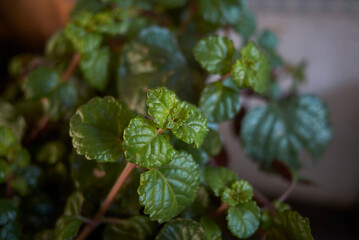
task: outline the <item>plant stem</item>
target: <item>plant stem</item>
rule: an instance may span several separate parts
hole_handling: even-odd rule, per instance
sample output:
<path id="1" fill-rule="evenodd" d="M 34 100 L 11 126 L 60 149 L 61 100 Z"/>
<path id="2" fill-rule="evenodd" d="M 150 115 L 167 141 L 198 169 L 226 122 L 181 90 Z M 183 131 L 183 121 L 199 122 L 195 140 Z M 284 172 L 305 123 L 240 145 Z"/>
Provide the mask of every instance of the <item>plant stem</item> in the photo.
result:
<path id="1" fill-rule="evenodd" d="M 230 207 L 227 204 L 222 202 L 222 204 L 209 216 L 214 219 L 218 216 L 224 211 L 228 209 Z"/>
<path id="2" fill-rule="evenodd" d="M 67 69 L 65 73 L 62 77 L 62 81 L 65 82 L 67 82 L 75 70 L 81 59 L 81 55 L 79 53 L 75 53 L 72 58 L 71 62 Z"/>
<path id="3" fill-rule="evenodd" d="M 26 143 L 30 142 L 35 138 L 36 138 L 41 131 L 45 128 L 49 121 L 50 120 L 49 117 L 44 115 L 40 120 L 36 127 L 31 131 L 29 135 L 24 141 L 24 143 Z"/>
<path id="4" fill-rule="evenodd" d="M 178 32 L 178 36 L 182 36 L 188 27 L 191 22 L 191 21 L 197 10 L 197 6 L 195 2 L 196 1 L 191 1 L 189 6 L 188 8 L 188 12 L 185 18 L 180 27 Z"/>
<path id="5" fill-rule="evenodd" d="M 167 130 L 162 129 L 158 129 L 156 133 L 158 135 L 166 131 Z"/>
<path id="6" fill-rule="evenodd" d="M 79 240 L 83 240 L 87 238 L 95 229 L 99 224 L 104 215 L 114 200 L 117 194 L 132 171 L 135 167 L 135 165 L 129 162 L 128 162 L 125 168 L 121 174 L 116 181 L 106 198 L 104 202 L 93 218 L 92 221 L 96 224 L 92 225 L 87 224 L 83 229 L 76 239 Z"/>
<path id="7" fill-rule="evenodd" d="M 288 188 L 285 191 L 278 199 L 278 201 L 283 202 L 288 198 L 296 186 L 297 185 L 297 181 L 293 181 L 289 184 Z"/>
<path id="8" fill-rule="evenodd" d="M 230 72 L 220 77 L 217 81 L 222 81 L 228 78 L 232 75 L 232 71 L 230 71 Z"/>
<path id="9" fill-rule="evenodd" d="M 274 207 L 272 202 L 262 193 L 258 190 L 254 188 L 253 187 L 253 191 L 254 195 L 253 198 L 258 204 L 262 206 L 262 210 L 267 209 L 270 213 L 274 214 L 276 213 L 276 209 Z"/>

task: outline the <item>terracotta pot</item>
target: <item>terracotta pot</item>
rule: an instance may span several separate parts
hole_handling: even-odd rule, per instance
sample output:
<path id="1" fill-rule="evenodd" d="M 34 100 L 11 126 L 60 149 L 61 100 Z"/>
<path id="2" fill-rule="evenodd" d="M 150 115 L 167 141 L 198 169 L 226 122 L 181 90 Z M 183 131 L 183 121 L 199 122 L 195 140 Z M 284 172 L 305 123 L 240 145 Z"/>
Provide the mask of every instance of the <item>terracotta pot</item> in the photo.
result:
<path id="1" fill-rule="evenodd" d="M 74 4 L 75 0 L 0 0 L 0 24 L 3 36 L 11 43 L 15 42 L 26 48 L 40 48 L 46 40 L 56 31 L 65 26 L 69 19 L 69 15 Z"/>

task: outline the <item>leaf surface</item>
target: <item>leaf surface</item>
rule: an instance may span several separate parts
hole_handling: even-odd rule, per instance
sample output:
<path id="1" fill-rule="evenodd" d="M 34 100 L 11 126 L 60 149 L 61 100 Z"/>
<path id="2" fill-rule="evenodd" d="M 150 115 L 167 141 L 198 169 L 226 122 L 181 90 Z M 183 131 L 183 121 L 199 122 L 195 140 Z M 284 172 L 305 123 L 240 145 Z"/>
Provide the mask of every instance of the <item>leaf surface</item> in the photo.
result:
<path id="1" fill-rule="evenodd" d="M 179 240 L 206 240 L 206 235 L 204 230 L 202 226 L 197 222 L 193 220 L 189 219 L 176 219 L 167 223 L 162 229 L 158 235 L 157 234 L 156 240 L 166 240 L 170 239 Z"/>
<path id="2" fill-rule="evenodd" d="M 205 175 L 206 181 L 209 187 L 214 193 L 216 196 L 220 196 L 220 195 L 226 187 L 228 187 L 238 179 L 237 175 L 231 170 L 227 168 L 223 167 L 217 167 L 213 168 L 211 167 L 207 167 L 206 170 Z"/>

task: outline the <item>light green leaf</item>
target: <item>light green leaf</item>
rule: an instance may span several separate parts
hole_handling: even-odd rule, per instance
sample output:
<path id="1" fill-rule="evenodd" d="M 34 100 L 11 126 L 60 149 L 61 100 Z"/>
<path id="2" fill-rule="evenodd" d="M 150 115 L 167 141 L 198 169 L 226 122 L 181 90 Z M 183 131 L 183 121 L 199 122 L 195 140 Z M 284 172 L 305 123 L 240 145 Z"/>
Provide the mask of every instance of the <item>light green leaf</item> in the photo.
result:
<path id="1" fill-rule="evenodd" d="M 229 24 L 234 24 L 241 19 L 242 10 L 245 5 L 245 1 L 241 0 L 199 0 L 199 10 L 202 16 L 205 20 L 215 24 L 219 24 L 223 26 Z"/>
<path id="2" fill-rule="evenodd" d="M 43 97 L 52 91 L 57 87 L 61 80 L 61 79 L 58 73 L 53 69 L 46 67 L 39 67 L 33 71 L 28 75 L 24 81 L 23 85 L 23 89 L 27 98 L 35 99 Z"/>
<path id="3" fill-rule="evenodd" d="M 211 219 L 211 218 L 207 216 L 203 216 L 200 220 L 200 224 L 202 225 L 204 229 L 206 234 L 207 240 L 220 240 L 223 238 L 221 237 L 222 233 L 220 228 L 216 223 L 216 222 Z"/>
<path id="4" fill-rule="evenodd" d="M 267 239 L 270 240 L 314 240 L 313 236 L 311 235 L 311 231 L 309 223 L 309 219 L 301 216 L 298 212 L 294 211 L 286 210 L 286 211 L 279 213 L 273 218 L 272 225 L 268 232 Z"/>
<path id="5" fill-rule="evenodd" d="M 228 187 L 238 179 L 237 175 L 231 170 L 227 168 L 223 167 L 217 167 L 213 168 L 211 167 L 207 167 L 206 169 L 205 176 L 208 187 L 213 191 L 216 196 L 220 196 L 224 189 Z"/>
<path id="6" fill-rule="evenodd" d="M 221 195 L 222 202 L 224 202 L 230 206 L 233 207 L 240 203 L 244 203 L 252 199 L 253 195 L 253 187 L 247 182 L 249 181 L 241 180 L 237 180 L 232 184 L 230 188 L 226 188 Z"/>
<path id="7" fill-rule="evenodd" d="M 148 112 L 154 119 L 154 121 L 157 125 L 157 127 L 164 129 L 168 128 L 167 127 L 167 119 L 170 114 L 172 108 L 173 109 L 179 102 L 179 100 L 174 92 L 163 87 L 161 87 L 153 90 L 149 90 L 147 94 L 147 98 Z"/>
<path id="8" fill-rule="evenodd" d="M 78 153 L 86 156 L 87 159 L 94 159 L 100 162 L 115 162 L 122 156 L 123 152 L 122 146 L 123 136 L 123 131 L 135 114 L 130 111 L 125 104 L 111 97 L 100 98 L 96 97 L 78 109 L 75 115 L 71 118 L 70 125 L 70 135 L 72 138 L 72 142 Z"/>
<path id="9" fill-rule="evenodd" d="M 252 11 L 248 8 L 243 8 L 242 10 L 242 14 L 239 21 L 234 24 L 233 26 L 236 31 L 244 38 L 244 41 L 248 41 L 253 34 L 255 33 L 256 27 L 256 20 L 254 15 Z"/>
<path id="10" fill-rule="evenodd" d="M 171 162 L 157 169 L 152 169 L 147 172 L 141 174 L 141 181 L 138 190 L 141 205 L 145 206 L 144 212 L 150 216 L 151 220 L 161 223 L 169 220 L 179 214 L 184 209 L 190 205 L 196 198 L 199 187 L 200 179 L 199 168 L 198 164 L 193 161 L 192 156 L 183 151 L 176 153 Z"/>
<path id="11" fill-rule="evenodd" d="M 7 181 L 8 178 L 12 170 L 11 167 L 5 160 L 1 159 L 0 160 L 0 184 L 1 184 Z"/>
<path id="12" fill-rule="evenodd" d="M 331 138 L 331 127 L 328 121 L 328 110 L 326 105 L 317 97 L 310 95 L 304 95 L 290 98 L 277 103 L 272 103 L 268 105 L 254 108 L 248 112 L 243 121 L 241 131 L 241 135 L 242 145 L 248 155 L 262 165 L 266 167 L 270 166 L 274 158 L 276 158 L 284 163 L 290 168 L 295 169 L 300 168 L 299 155 L 300 151 L 308 151 L 314 159 L 318 159 L 325 149 Z"/>
<path id="13" fill-rule="evenodd" d="M 127 103 L 130 108 L 141 114 L 146 114 L 146 93 L 148 89 L 153 89 L 157 87 L 164 86 L 176 92 L 179 98 L 192 102 L 197 102 L 200 93 L 204 84 L 204 79 L 197 71 L 189 67 L 186 59 L 182 53 L 176 37 L 169 29 L 152 26 L 141 30 L 135 39 L 126 44 L 123 48 L 120 62 L 121 64 L 118 71 L 118 88 L 119 96 Z"/>
<path id="14" fill-rule="evenodd" d="M 291 206 L 287 203 L 284 203 L 280 201 L 277 199 L 276 198 L 273 202 L 273 205 L 275 209 L 279 212 L 283 212 L 287 210 L 291 210 Z"/>
<path id="15" fill-rule="evenodd" d="M 16 219 L 17 213 L 17 211 L 11 200 L 0 198 L 0 226 L 2 226 Z"/>
<path id="16" fill-rule="evenodd" d="M 181 102 L 173 109 L 168 119 L 168 127 L 177 138 L 189 144 L 194 143 L 197 148 L 201 146 L 209 130 L 207 126 L 207 121 L 201 114 L 194 105 L 190 104 L 186 102 Z"/>
<path id="17" fill-rule="evenodd" d="M 233 67 L 233 72 L 232 74 L 234 83 L 240 88 L 251 88 L 258 93 L 262 94 L 266 92 L 268 87 L 270 75 L 270 67 L 269 62 L 265 54 L 260 51 L 254 42 L 250 42 L 246 47 L 242 48 L 241 52 L 242 56 L 241 59 L 236 62 Z"/>
<path id="18" fill-rule="evenodd" d="M 174 153 L 174 149 L 167 139 L 162 135 L 157 133 L 157 129 L 154 123 L 146 119 L 141 116 L 138 116 L 130 121 L 130 123 L 124 132 L 124 138 L 123 147 L 125 151 L 125 156 L 128 161 L 137 165 L 144 168 L 148 168 L 159 167 L 164 164 L 170 161 L 171 157 Z"/>
<path id="19" fill-rule="evenodd" d="M 68 216 L 63 216 L 58 219 L 56 223 L 55 230 L 55 236 L 56 240 L 74 240 L 77 235 L 79 230 L 82 223 L 83 222 L 79 219 L 74 217 Z"/>
<path id="20" fill-rule="evenodd" d="M 20 115 L 19 114 L 13 106 L 7 102 L 0 101 L 0 126 L 8 127 L 9 128 L 14 132 L 17 137 L 18 141 L 20 141 L 21 140 L 23 136 L 25 131 L 26 125 L 25 119 Z"/>
<path id="21" fill-rule="evenodd" d="M 210 36 L 206 38 L 199 41 L 194 49 L 194 56 L 204 69 L 211 73 L 223 75 L 231 71 L 233 54 L 234 54 L 234 47 L 233 42 L 229 39 L 225 37 L 219 36 Z"/>
<path id="22" fill-rule="evenodd" d="M 63 214 L 65 216 L 76 216 L 81 214 L 81 210 L 83 203 L 85 199 L 82 193 L 80 192 L 74 192 L 74 193 L 70 195 L 67 199 Z"/>
<path id="23" fill-rule="evenodd" d="M 108 84 L 109 70 L 110 56 L 110 52 L 108 47 L 104 47 L 84 54 L 83 55 L 80 62 L 80 68 L 85 79 L 91 86 L 98 90 L 104 90 Z"/>
<path id="24" fill-rule="evenodd" d="M 103 240 L 116 240 L 120 239 L 133 240 L 144 240 L 148 239 L 155 234 L 157 227 L 155 223 L 150 221 L 150 219 L 146 216 L 134 216 L 128 219 L 122 221 L 117 224 L 108 224 L 104 232 Z"/>
<path id="25" fill-rule="evenodd" d="M 218 155 L 222 148 L 223 142 L 222 144 L 222 139 L 218 132 L 210 128 L 209 127 L 209 131 L 207 135 L 204 140 L 202 147 L 203 149 L 208 155 L 213 157 Z"/>
<path id="26" fill-rule="evenodd" d="M 235 207 L 229 208 L 227 216 L 227 221 L 229 230 L 231 231 L 233 235 L 241 239 L 246 239 L 253 235 L 259 227 L 260 221 L 260 216 L 261 216 L 259 208 L 254 201 L 248 201 L 248 202 L 240 204 Z"/>
<path id="27" fill-rule="evenodd" d="M 0 127 L 0 156 L 7 156 L 7 155 L 12 147 L 15 147 L 19 145 L 19 143 L 16 136 L 10 128 L 4 127 Z"/>
<path id="28" fill-rule="evenodd" d="M 157 234 L 156 240 L 170 240 L 168 239 L 175 240 L 206 240 L 206 235 L 204 230 L 202 226 L 197 222 L 193 220 L 189 219 L 176 219 L 169 222 L 163 227 L 158 235 Z"/>
<path id="29" fill-rule="evenodd" d="M 200 101 L 200 109 L 202 114 L 207 118 L 209 122 L 213 122 L 218 123 L 228 120 L 234 117 L 236 113 L 240 110 L 240 101 L 238 88 L 232 82 L 231 78 L 230 78 L 223 82 L 216 82 L 212 83 L 205 88 L 202 93 Z"/>
<path id="30" fill-rule="evenodd" d="M 47 56 L 54 57 L 60 57 L 64 56 L 72 51 L 73 51 L 71 44 L 66 37 L 65 32 L 61 30 L 57 32 L 47 41 L 45 49 L 45 53 Z"/>

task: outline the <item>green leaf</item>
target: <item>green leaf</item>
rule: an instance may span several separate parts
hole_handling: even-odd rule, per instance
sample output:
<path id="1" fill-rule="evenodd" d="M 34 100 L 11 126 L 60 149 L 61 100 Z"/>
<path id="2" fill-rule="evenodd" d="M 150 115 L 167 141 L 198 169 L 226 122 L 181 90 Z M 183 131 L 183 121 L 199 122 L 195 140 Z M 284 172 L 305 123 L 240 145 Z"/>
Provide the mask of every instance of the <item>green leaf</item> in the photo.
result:
<path id="1" fill-rule="evenodd" d="M 124 46 L 122 52 L 118 74 L 118 89 L 119 95 L 129 106 L 132 109 L 139 113 L 146 114 L 146 93 L 148 89 L 152 89 L 163 86 L 176 92 L 179 98 L 187 101 L 194 102 L 198 101 L 199 94 L 203 87 L 204 83 L 203 77 L 195 70 L 190 67 L 182 53 L 176 37 L 169 29 L 153 26 L 141 30 L 135 39 Z"/>
<path id="2" fill-rule="evenodd" d="M 0 160 L 0 184 L 1 184 L 7 181 L 8 178 L 12 170 L 11 167 L 5 160 L 1 159 Z"/>
<path id="3" fill-rule="evenodd" d="M 240 101 L 238 88 L 232 82 L 231 78 L 227 78 L 224 82 L 216 82 L 212 83 L 205 88 L 202 93 L 200 101 L 200 105 L 201 113 L 206 117 L 209 122 L 219 123 L 233 118 L 240 109 L 241 104 Z"/>
<path id="4" fill-rule="evenodd" d="M 224 189 L 231 185 L 233 183 L 238 179 L 237 175 L 231 170 L 225 167 L 217 167 L 213 168 L 211 167 L 207 167 L 206 169 L 205 176 L 208 187 L 213 191 L 216 196 L 220 196 Z"/>
<path id="5" fill-rule="evenodd" d="M 196 198 L 199 187 L 200 179 L 199 168 L 198 164 L 193 161 L 192 156 L 183 151 L 176 153 L 171 162 L 157 169 L 152 169 L 147 172 L 141 174 L 141 181 L 138 190 L 141 205 L 145 206 L 144 212 L 150 216 L 151 220 L 161 223 L 169 220 L 179 214 L 184 209 L 190 205 Z"/>
<path id="6" fill-rule="evenodd" d="M 267 30 L 264 30 L 259 37 L 258 42 L 260 47 L 268 51 L 276 51 L 278 43 L 278 40 L 276 34 L 271 31 Z"/>
<path id="7" fill-rule="evenodd" d="M 215 24 L 219 24 L 223 26 L 229 24 L 234 24 L 241 19 L 242 10 L 245 5 L 245 1 L 241 0 L 199 0 L 199 10 L 202 16 L 205 20 Z"/>
<path id="8" fill-rule="evenodd" d="M 150 221 L 150 219 L 146 216 L 134 216 L 126 220 L 122 220 L 118 223 L 112 224 L 108 224 L 104 232 L 103 240 L 115 240 L 119 239 L 134 240 L 144 240 L 148 239 L 155 234 L 157 227 L 155 223 Z"/>
<path id="9" fill-rule="evenodd" d="M 220 240 L 223 238 L 221 237 L 222 233 L 220 228 L 216 223 L 216 222 L 211 219 L 211 218 L 207 216 L 203 216 L 200 220 L 200 223 L 203 227 L 205 231 L 207 240 Z"/>
<path id="10" fill-rule="evenodd" d="M 104 90 L 108 83 L 109 74 L 110 52 L 108 47 L 102 47 L 104 48 L 97 49 L 87 53 L 83 54 L 80 63 L 80 68 L 85 79 L 91 86 L 98 90 Z"/>
<path id="11" fill-rule="evenodd" d="M 125 151 L 125 156 L 128 161 L 137 165 L 144 168 L 148 168 L 159 167 L 164 164 L 170 161 L 171 157 L 174 153 L 174 149 L 165 136 L 157 133 L 157 129 L 154 123 L 140 116 L 133 118 L 124 132 L 124 138 L 123 147 Z"/>
<path id="12" fill-rule="evenodd" d="M 19 143 L 16 136 L 11 129 L 10 129 L 6 127 L 0 127 L 0 156 L 7 156 L 8 153 L 11 148 L 18 145 Z"/>
<path id="13" fill-rule="evenodd" d="M 0 239 L 3 240 L 20 240 L 24 239 L 23 235 L 22 237 L 20 227 L 18 223 L 14 221 L 15 222 L 10 222 L 3 227 L 0 231 Z"/>
<path id="14" fill-rule="evenodd" d="M 53 240 L 55 239 L 55 235 L 54 230 L 50 229 L 46 229 L 44 230 L 43 230 L 39 232 L 37 232 L 33 239 L 34 240 Z"/>
<path id="15" fill-rule="evenodd" d="M 85 199 L 82 193 L 80 192 L 75 192 L 69 196 L 66 202 L 66 203 L 63 214 L 65 216 L 76 216 L 81 214 L 81 208 Z"/>
<path id="16" fill-rule="evenodd" d="M 16 219 L 17 215 L 17 210 L 11 200 L 0 198 L 0 226 L 2 226 Z"/>
<path id="17" fill-rule="evenodd" d="M 45 162 L 50 164 L 54 164 L 59 161 L 61 160 L 65 153 L 66 149 L 66 148 L 63 142 L 59 141 L 50 141 L 41 146 L 41 147 L 37 154 L 37 160 L 40 162 Z"/>
<path id="18" fill-rule="evenodd" d="M 279 212 L 283 212 L 287 210 L 291 210 L 291 206 L 287 203 L 283 203 L 277 199 L 276 198 L 273 202 L 273 205 L 275 209 Z"/>
<path id="19" fill-rule="evenodd" d="M 70 22 L 65 29 L 65 33 L 67 38 L 69 39 L 73 46 L 76 51 L 80 53 L 88 53 L 97 49 L 100 45 L 102 41 L 102 37 L 100 34 L 88 31 L 85 27 L 86 26 L 81 26 L 81 24 L 74 22 Z"/>
<path id="20" fill-rule="evenodd" d="M 71 118 L 70 125 L 70 135 L 72 138 L 72 142 L 78 153 L 86 156 L 87 159 L 94 159 L 100 162 L 115 162 L 122 156 L 123 152 L 122 146 L 123 136 L 123 131 L 130 121 L 135 115 L 127 107 L 124 103 L 120 102 L 112 97 L 108 97 L 102 98 L 96 97 L 78 109 L 75 115 Z"/>
<path id="21" fill-rule="evenodd" d="M 155 0 L 156 3 L 162 7 L 167 9 L 171 9 L 180 7 L 184 6 L 187 1 L 188 0 Z"/>
<path id="22" fill-rule="evenodd" d="M 158 235 L 157 234 L 156 240 L 167 240 L 171 239 L 176 240 L 206 240 L 206 235 L 204 230 L 202 226 L 197 222 L 193 220 L 189 219 L 176 219 L 169 222 L 163 227 Z"/>
<path id="23" fill-rule="evenodd" d="M 229 39 L 225 37 L 217 36 L 210 36 L 206 38 L 199 41 L 194 49 L 194 56 L 204 69 L 211 73 L 223 75 L 231 71 L 232 63 L 232 59 L 234 52 L 234 47 L 233 42 Z"/>
<path id="24" fill-rule="evenodd" d="M 232 74 L 234 83 L 240 88 L 251 88 L 258 93 L 262 94 L 266 92 L 268 87 L 270 75 L 270 67 L 269 62 L 265 54 L 260 51 L 257 47 L 254 42 L 250 42 L 248 45 L 241 50 L 242 58 L 235 63 L 233 67 L 233 72 Z"/>
<path id="25" fill-rule="evenodd" d="M 261 216 L 259 208 L 254 201 L 248 201 L 248 202 L 240 204 L 234 207 L 229 208 L 227 216 L 228 227 L 232 234 L 237 237 L 241 239 L 246 239 L 253 235 L 259 227 L 260 221 L 260 216 Z"/>
<path id="26" fill-rule="evenodd" d="M 197 197 L 196 198 L 194 202 L 187 208 L 182 212 L 181 217 L 186 218 L 192 218 L 199 217 L 205 215 L 208 208 L 210 202 L 209 195 L 205 187 L 201 186 L 200 186 Z"/>
<path id="27" fill-rule="evenodd" d="M 46 67 L 39 67 L 28 75 L 24 81 L 23 85 L 23 89 L 27 98 L 33 99 L 37 99 L 43 97 L 52 91 L 57 87 L 61 80 L 61 79 L 58 73 L 53 69 Z"/>
<path id="28" fill-rule="evenodd" d="M 267 239 L 270 240 L 314 240 L 313 236 L 311 235 L 311 231 L 308 218 L 302 217 L 298 212 L 294 211 L 287 210 L 277 214 L 273 219 L 272 225 L 268 232 Z"/>
<path id="29" fill-rule="evenodd" d="M 45 49 L 45 54 L 49 56 L 56 57 L 60 57 L 64 56 L 72 51 L 73 51 L 71 44 L 66 37 L 65 32 L 62 30 L 57 32 L 47 41 Z"/>
<path id="30" fill-rule="evenodd" d="M 247 154 L 262 165 L 266 167 L 270 166 L 274 158 L 276 158 L 284 163 L 290 168 L 295 169 L 300 168 L 299 155 L 301 151 L 308 151 L 314 159 L 318 159 L 325 149 L 331 138 L 331 127 L 328 121 L 328 110 L 325 104 L 317 97 L 310 95 L 304 95 L 290 98 L 277 103 L 272 103 L 268 105 L 254 108 L 248 112 L 243 121 L 241 131 L 241 136 L 242 144 Z"/>
<path id="31" fill-rule="evenodd" d="M 207 121 L 196 108 L 195 106 L 186 102 L 181 102 L 174 108 L 173 108 L 171 113 L 168 119 L 168 127 L 177 138 L 189 144 L 194 143 L 197 148 L 201 146 L 209 130 L 207 126 Z"/>
<path id="32" fill-rule="evenodd" d="M 58 219 L 56 223 L 55 230 L 55 234 L 56 240 L 70 240 L 74 239 L 77 235 L 79 230 L 82 223 L 82 221 L 81 220 L 74 217 L 68 216 L 63 216 Z"/>
<path id="33" fill-rule="evenodd" d="M 8 127 L 9 128 L 14 132 L 17 137 L 18 141 L 20 141 L 21 140 L 23 136 L 25 131 L 26 125 L 25 119 L 20 115 L 12 105 L 6 102 L 0 101 L 0 126 Z"/>
<path id="34" fill-rule="evenodd" d="M 233 207 L 240 203 L 244 203 L 252 199 L 253 195 L 253 187 L 247 182 L 249 181 L 241 180 L 237 180 L 232 184 L 230 188 L 226 188 L 222 193 L 221 196 L 222 202 L 224 202 L 228 205 L 232 207 Z"/>
<path id="35" fill-rule="evenodd" d="M 170 115 L 171 109 L 173 109 L 179 102 L 179 100 L 174 92 L 163 87 L 161 87 L 153 90 L 149 90 L 147 94 L 147 98 L 148 112 L 153 118 L 155 123 L 156 123 L 158 128 L 166 129 L 167 127 L 168 116 Z"/>
<path id="36" fill-rule="evenodd" d="M 236 31 L 243 37 L 245 42 L 249 40 L 251 36 L 255 33 L 256 27 L 256 20 L 254 15 L 252 11 L 248 8 L 244 8 L 242 11 L 242 14 L 238 22 L 236 22 L 233 26 Z"/>
<path id="37" fill-rule="evenodd" d="M 204 140 L 202 147 L 203 149 L 208 155 L 213 157 L 218 155 L 222 148 L 223 142 L 222 144 L 222 139 L 219 133 L 216 131 L 210 128 L 209 127 L 209 131 L 207 135 Z"/>
<path id="38" fill-rule="evenodd" d="M 18 167 L 22 168 L 27 167 L 30 163 L 30 159 L 31 157 L 29 152 L 24 148 L 19 145 L 16 147 L 12 147 L 9 151 L 7 155 L 7 158 L 11 160 L 12 164 L 15 164 L 16 167 Z"/>

